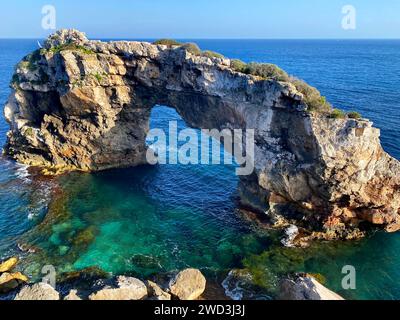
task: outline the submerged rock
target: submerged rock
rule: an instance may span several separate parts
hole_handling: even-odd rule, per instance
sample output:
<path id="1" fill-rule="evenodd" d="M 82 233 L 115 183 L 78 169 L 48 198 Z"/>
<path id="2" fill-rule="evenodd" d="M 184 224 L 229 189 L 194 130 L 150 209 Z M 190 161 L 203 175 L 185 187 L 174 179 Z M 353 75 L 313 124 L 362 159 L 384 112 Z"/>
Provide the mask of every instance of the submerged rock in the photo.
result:
<path id="1" fill-rule="evenodd" d="M 137 254 L 133 256 L 132 256 L 130 260 L 132 264 L 136 269 L 138 268 L 144 270 L 148 270 L 146 271 L 152 270 L 156 272 L 162 268 L 161 258 L 149 255 Z"/>
<path id="2" fill-rule="evenodd" d="M 170 287 L 170 293 L 177 298 L 181 300 L 196 300 L 202 295 L 205 290 L 206 286 L 206 279 L 199 270 L 195 269 L 186 269 L 186 270 L 179 272 L 174 279 L 171 280 Z"/>
<path id="3" fill-rule="evenodd" d="M 226 295 L 233 300 L 237 301 L 244 300 L 271 300 L 270 297 L 260 292 L 260 290 L 254 282 L 253 276 L 248 270 L 244 269 L 233 269 L 229 273 L 222 283 Z"/>
<path id="4" fill-rule="evenodd" d="M 290 212 L 289 223 L 328 234 L 327 239 L 362 237 L 362 232 L 352 232 L 364 221 L 391 232 L 398 231 L 400 227 L 400 163 L 383 151 L 380 141 L 380 131 L 373 127 L 373 123 L 365 119 L 333 119 L 322 113 L 308 112 L 307 99 L 290 80 L 279 81 L 272 78 L 263 78 L 238 72 L 232 67 L 230 59 L 199 56 L 184 47 L 170 47 L 142 42 L 112 42 L 90 41 L 81 32 L 74 30 L 62 30 L 49 37 L 43 50 L 35 52 L 17 66 L 12 85 L 13 89 L 5 108 L 5 116 L 10 125 L 5 154 L 27 165 L 45 167 L 56 173 L 74 170 L 93 171 L 146 164 L 146 137 L 148 133 L 151 110 L 155 105 L 168 105 L 175 108 L 190 127 L 205 129 L 221 128 L 240 129 L 254 129 L 255 136 L 254 149 L 254 169 L 241 179 L 241 194 L 246 196 L 246 203 L 272 215 L 283 209 L 284 213 Z"/>
<path id="5" fill-rule="evenodd" d="M 80 282 L 92 283 L 93 282 L 100 279 L 105 279 L 110 278 L 110 274 L 98 267 L 89 267 L 78 271 L 66 272 L 61 274 L 58 279 L 61 282 L 67 283 Z"/>
<path id="6" fill-rule="evenodd" d="M 24 286 L 18 294 L 16 295 L 15 300 L 27 300 L 25 301 L 32 300 L 60 300 L 60 296 L 58 292 L 51 286 L 49 284 L 43 283 L 39 283 L 32 285 L 28 286 Z"/>
<path id="7" fill-rule="evenodd" d="M 41 250 L 39 250 L 39 249 L 26 243 L 17 243 L 17 246 L 20 251 L 26 253 L 36 253 Z"/>
<path id="8" fill-rule="evenodd" d="M 117 288 L 110 287 L 106 287 L 102 289 L 97 292 L 90 295 L 88 300 L 142 300 L 146 298 L 148 293 L 146 285 L 141 281 L 135 278 L 121 276 L 117 278 Z"/>
<path id="9" fill-rule="evenodd" d="M 320 284 L 315 278 L 308 275 L 296 275 L 294 277 L 282 280 L 280 284 L 280 292 L 279 299 L 282 300 L 344 300 L 342 297 Z"/>

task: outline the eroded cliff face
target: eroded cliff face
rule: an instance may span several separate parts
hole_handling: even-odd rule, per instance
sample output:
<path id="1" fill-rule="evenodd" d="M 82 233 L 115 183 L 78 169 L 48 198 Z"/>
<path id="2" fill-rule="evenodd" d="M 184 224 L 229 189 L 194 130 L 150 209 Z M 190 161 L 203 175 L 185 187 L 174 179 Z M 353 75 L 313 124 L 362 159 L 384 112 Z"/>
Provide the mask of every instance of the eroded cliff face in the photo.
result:
<path id="1" fill-rule="evenodd" d="M 93 171 L 144 164 L 146 151 L 145 139 L 149 129 L 150 111 L 156 105 L 165 105 L 175 108 L 189 126 L 205 129 L 255 129 L 255 173 L 242 179 L 241 187 L 243 202 L 255 207 L 256 202 L 278 221 L 300 225 L 309 238 L 350 238 L 359 236 L 360 222 L 367 222 L 381 226 L 389 231 L 400 230 L 400 164 L 383 151 L 379 139 L 380 133 L 369 120 L 333 119 L 308 112 L 304 97 L 291 83 L 265 80 L 231 70 L 229 59 L 196 56 L 180 47 L 158 46 L 142 42 L 111 42 L 89 41 L 83 34 L 73 30 L 62 30 L 49 38 L 43 50 L 34 53 L 19 64 L 13 79 L 13 91 L 5 108 L 5 115 L 11 127 L 4 152 L 23 164 L 51 168 L 58 172 L 74 170 Z"/>

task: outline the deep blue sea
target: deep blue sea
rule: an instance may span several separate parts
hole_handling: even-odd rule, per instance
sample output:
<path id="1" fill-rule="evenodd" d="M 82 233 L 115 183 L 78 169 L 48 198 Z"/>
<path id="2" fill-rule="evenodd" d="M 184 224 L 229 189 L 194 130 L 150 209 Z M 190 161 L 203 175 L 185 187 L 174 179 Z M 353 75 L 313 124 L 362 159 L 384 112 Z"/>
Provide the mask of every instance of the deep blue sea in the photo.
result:
<path id="1" fill-rule="evenodd" d="M 377 233 L 359 241 L 316 244 L 309 249 L 283 249 L 279 244 L 279 235 L 261 228 L 245 219 L 237 210 L 237 179 L 234 166 L 172 166 L 144 167 L 91 174 L 74 173 L 53 179 L 33 178 L 27 169 L 6 159 L 0 159 L 0 258 L 18 254 L 22 259 L 19 269 L 36 279 L 43 264 L 53 264 L 59 273 L 96 266 L 112 274 L 132 274 L 142 278 L 187 267 L 201 268 L 211 283 L 220 284 L 231 269 L 244 269 L 253 276 L 254 286 L 241 285 L 236 292 L 250 298 L 273 296 L 273 288 L 279 276 L 289 272 L 300 271 L 320 274 L 327 286 L 349 299 L 400 299 L 400 234 Z M 373 121 L 382 132 L 382 143 L 385 150 L 400 160 L 400 41 L 348 40 L 195 40 L 201 48 L 219 52 L 229 57 L 249 61 L 275 63 L 292 75 L 303 79 L 315 86 L 338 108 L 358 111 Z M 4 104 L 10 92 L 9 86 L 14 66 L 25 55 L 37 48 L 37 40 L 0 40 L 0 103 Z M 170 120 L 177 120 L 181 129 L 186 125 L 173 109 L 158 106 L 153 109 L 151 126 L 165 128 Z M 341 286 L 343 265 L 354 265 L 357 272 L 357 290 L 344 290 Z M 4 144 L 8 127 L 1 115 L 0 120 L 0 145 Z M 17 246 L 35 248 L 35 253 L 23 253 Z"/>

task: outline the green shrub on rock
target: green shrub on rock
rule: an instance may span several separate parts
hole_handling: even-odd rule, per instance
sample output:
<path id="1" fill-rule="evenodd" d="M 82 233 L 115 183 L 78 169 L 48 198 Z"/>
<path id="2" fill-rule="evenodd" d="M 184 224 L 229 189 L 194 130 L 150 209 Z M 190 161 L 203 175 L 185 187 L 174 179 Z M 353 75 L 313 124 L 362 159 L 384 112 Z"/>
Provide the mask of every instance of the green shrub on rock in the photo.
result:
<path id="1" fill-rule="evenodd" d="M 24 133 L 26 137 L 32 137 L 34 136 L 34 132 L 32 128 L 30 127 L 28 127 L 25 131 Z"/>
<path id="2" fill-rule="evenodd" d="M 277 66 L 273 64 L 261 64 L 252 62 L 252 63 L 247 64 L 244 73 L 252 75 L 261 77 L 265 79 L 273 79 L 279 81 L 288 81 L 289 77 L 287 73 Z"/>
<path id="3" fill-rule="evenodd" d="M 183 44 L 175 40 L 171 39 L 160 39 L 153 42 L 154 45 L 164 45 L 170 47 L 176 46 L 180 46 Z"/>
<path id="4" fill-rule="evenodd" d="M 251 63 L 247 64 L 240 60 L 231 60 L 231 67 L 234 71 L 261 77 L 265 79 L 272 79 L 278 81 L 291 82 L 299 92 L 303 94 L 309 112 L 314 112 L 330 114 L 332 110 L 332 107 L 325 97 L 321 96 L 320 92 L 316 88 L 309 85 L 304 81 L 297 78 L 291 77 L 283 70 L 274 64 L 267 64 Z"/>
<path id="5" fill-rule="evenodd" d="M 199 48 L 197 44 L 193 43 L 187 43 L 182 46 L 182 48 L 183 48 L 188 52 L 194 55 L 199 56 L 203 53 L 202 52 L 200 48 Z"/>
<path id="6" fill-rule="evenodd" d="M 93 75 L 95 79 L 99 82 L 101 82 L 103 79 L 103 75 L 99 73 L 96 73 Z"/>
<path id="7" fill-rule="evenodd" d="M 296 88 L 300 93 L 302 93 L 308 106 L 308 111 L 313 112 L 325 113 L 330 114 L 332 111 L 332 107 L 328 101 L 327 103 L 326 97 L 322 96 L 318 89 L 309 85 L 304 81 L 297 78 L 291 77 L 290 81 Z"/>
<path id="8" fill-rule="evenodd" d="M 41 55 L 40 50 L 37 50 L 32 53 L 28 55 L 20 62 L 18 66 L 24 69 L 26 69 L 32 72 L 36 71 L 39 67 L 38 68 L 38 64 L 42 56 Z"/>
<path id="9" fill-rule="evenodd" d="M 332 112 L 332 106 L 320 92 L 316 88 L 309 85 L 304 81 L 294 77 L 289 76 L 284 70 L 273 64 L 252 62 L 247 64 L 240 60 L 234 58 L 231 62 L 231 69 L 237 72 L 260 77 L 260 78 L 292 83 L 300 93 L 304 95 L 304 100 L 308 107 L 306 111 L 324 114 L 334 118 L 339 118 L 346 114 L 336 111 Z M 183 44 L 177 41 L 169 39 L 161 39 L 154 42 L 155 45 L 167 45 L 168 47 L 179 46 L 192 54 L 198 56 L 202 56 L 210 58 L 224 58 L 224 56 L 218 53 L 208 50 L 203 52 L 196 43 L 189 43 Z M 361 117 L 358 113 L 351 113 L 347 116 L 357 119 Z"/>
<path id="10" fill-rule="evenodd" d="M 234 71 L 238 72 L 245 73 L 245 68 L 246 70 L 247 65 L 246 63 L 242 61 L 237 59 L 233 59 L 232 61 L 231 59 L 231 67 Z"/>
<path id="11" fill-rule="evenodd" d="M 223 55 L 216 52 L 211 51 L 207 50 L 202 53 L 202 56 L 210 58 L 217 58 L 224 59 L 225 57 Z"/>
<path id="12" fill-rule="evenodd" d="M 360 113 L 353 111 L 351 112 L 350 112 L 347 114 L 348 118 L 353 119 L 361 119 L 362 117 Z"/>
<path id="13" fill-rule="evenodd" d="M 84 46 L 75 44 L 76 43 L 66 43 L 68 44 L 64 44 L 53 47 L 48 50 L 50 52 L 54 54 L 60 53 L 62 51 L 68 50 L 75 51 L 79 51 L 85 54 L 94 54 L 93 50 L 90 49 Z"/>
<path id="14" fill-rule="evenodd" d="M 344 119 L 346 118 L 346 114 L 343 111 L 338 109 L 334 109 L 330 115 L 329 117 L 333 119 Z"/>

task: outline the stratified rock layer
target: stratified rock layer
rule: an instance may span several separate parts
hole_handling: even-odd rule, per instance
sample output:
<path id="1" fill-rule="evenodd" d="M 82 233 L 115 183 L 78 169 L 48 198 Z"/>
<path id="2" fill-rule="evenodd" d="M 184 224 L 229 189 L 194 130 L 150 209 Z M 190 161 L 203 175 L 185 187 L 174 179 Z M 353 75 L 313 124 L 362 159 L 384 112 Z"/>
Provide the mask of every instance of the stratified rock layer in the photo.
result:
<path id="1" fill-rule="evenodd" d="M 308 236 L 317 238 L 324 234 L 331 238 L 349 238 L 358 236 L 357 227 L 362 221 L 381 226 L 389 231 L 400 230 L 400 164 L 383 151 L 379 140 L 380 132 L 367 120 L 345 119 L 330 119 L 325 116 L 308 113 L 305 98 L 291 83 L 266 80 L 233 71 L 229 59 L 195 56 L 181 47 L 158 46 L 142 42 L 111 42 L 89 41 L 82 33 L 72 30 L 62 30 L 49 38 L 43 50 L 34 53 L 19 64 L 13 79 L 13 91 L 5 108 L 5 115 L 11 126 L 5 152 L 19 162 L 29 165 L 47 167 L 59 172 L 72 170 L 95 171 L 112 168 L 134 166 L 145 163 L 146 146 L 145 141 L 148 132 L 151 109 L 156 105 L 167 105 L 175 108 L 189 126 L 206 129 L 255 129 L 255 174 L 241 179 L 242 202 L 254 205 L 257 199 L 261 203 L 259 207 L 273 214 L 295 212 L 286 218 L 312 231 L 321 231 Z"/>

